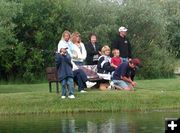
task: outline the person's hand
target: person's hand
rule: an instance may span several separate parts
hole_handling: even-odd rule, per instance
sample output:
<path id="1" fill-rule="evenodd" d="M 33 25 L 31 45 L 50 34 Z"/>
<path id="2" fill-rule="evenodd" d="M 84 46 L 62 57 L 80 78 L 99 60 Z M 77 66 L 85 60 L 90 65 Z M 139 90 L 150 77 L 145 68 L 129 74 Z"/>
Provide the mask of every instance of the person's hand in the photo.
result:
<path id="1" fill-rule="evenodd" d="M 133 81 L 131 84 L 134 88 L 137 84 L 137 83 Z"/>
<path id="2" fill-rule="evenodd" d="M 73 58 L 76 58 L 74 59 L 78 58 L 78 55 L 76 51 L 73 51 Z"/>

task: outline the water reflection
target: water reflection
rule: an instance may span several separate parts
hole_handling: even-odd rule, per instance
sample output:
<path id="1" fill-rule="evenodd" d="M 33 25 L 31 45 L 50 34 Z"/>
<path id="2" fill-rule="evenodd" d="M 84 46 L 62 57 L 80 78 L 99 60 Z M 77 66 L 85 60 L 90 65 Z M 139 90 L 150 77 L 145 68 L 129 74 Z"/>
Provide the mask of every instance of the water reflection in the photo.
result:
<path id="1" fill-rule="evenodd" d="M 155 112 L 153 113 L 90 113 L 72 114 L 50 115 L 37 115 L 15 116 L 0 116 L 0 133 L 141 133 L 164 132 L 164 119 L 167 117 L 180 117 L 178 113 L 167 113 Z"/>

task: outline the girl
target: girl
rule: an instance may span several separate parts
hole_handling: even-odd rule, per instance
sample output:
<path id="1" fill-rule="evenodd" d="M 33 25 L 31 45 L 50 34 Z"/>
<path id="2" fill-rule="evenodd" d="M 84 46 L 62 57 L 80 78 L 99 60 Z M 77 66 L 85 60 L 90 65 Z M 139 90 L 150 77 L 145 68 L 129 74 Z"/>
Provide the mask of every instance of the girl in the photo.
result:
<path id="1" fill-rule="evenodd" d="M 69 31 L 65 30 L 62 34 L 61 40 L 59 41 L 58 46 L 58 52 L 57 50 L 58 54 L 62 45 L 67 45 L 68 47 L 67 51 L 70 56 L 72 57 L 73 45 L 73 44 L 70 40 L 71 33 Z"/>

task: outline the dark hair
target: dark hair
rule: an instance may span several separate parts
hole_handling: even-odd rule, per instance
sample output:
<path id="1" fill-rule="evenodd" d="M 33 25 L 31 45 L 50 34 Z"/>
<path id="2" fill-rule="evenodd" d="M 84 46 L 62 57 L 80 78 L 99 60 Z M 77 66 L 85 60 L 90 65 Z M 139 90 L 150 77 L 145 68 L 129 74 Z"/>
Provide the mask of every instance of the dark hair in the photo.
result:
<path id="1" fill-rule="evenodd" d="M 97 35 L 94 33 L 90 33 L 89 38 L 90 41 L 92 36 L 96 36 L 97 39 Z"/>

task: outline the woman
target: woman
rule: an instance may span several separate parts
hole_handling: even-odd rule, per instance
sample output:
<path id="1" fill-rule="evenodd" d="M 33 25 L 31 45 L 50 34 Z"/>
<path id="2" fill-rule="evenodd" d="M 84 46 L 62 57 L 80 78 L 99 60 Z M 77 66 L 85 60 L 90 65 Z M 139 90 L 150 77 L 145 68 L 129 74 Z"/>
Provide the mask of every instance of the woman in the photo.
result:
<path id="1" fill-rule="evenodd" d="M 86 58 L 87 54 L 86 50 L 84 45 L 81 41 L 80 33 L 78 32 L 74 32 L 72 35 L 71 40 L 73 44 L 73 48 L 72 57 L 73 62 L 78 66 L 81 66 L 85 64 L 83 63 Z"/>
<path id="2" fill-rule="evenodd" d="M 107 90 L 110 86 L 109 82 L 111 79 L 111 74 L 115 69 L 111 64 L 110 49 L 108 45 L 106 45 L 102 47 L 101 51 L 101 55 L 98 60 L 97 71 L 100 78 L 101 76 L 101 78 L 105 80 L 100 82 L 99 81 L 100 86 L 100 88 L 99 86 L 100 90 Z"/>
<path id="3" fill-rule="evenodd" d="M 98 59 L 100 55 L 99 52 L 100 54 L 100 47 L 98 43 L 97 42 L 97 38 L 96 34 L 92 33 L 93 34 L 90 34 L 89 38 L 89 42 L 85 45 L 86 51 L 87 49 L 87 53 L 86 64 L 89 65 L 97 65 L 98 61 Z"/>
<path id="4" fill-rule="evenodd" d="M 58 46 L 58 52 L 57 50 L 58 54 L 62 45 L 67 45 L 68 50 L 67 48 L 68 55 L 69 54 L 72 58 L 73 45 L 71 41 L 70 40 L 71 33 L 69 31 L 65 30 L 62 34 L 61 40 L 59 41 Z"/>
<path id="5" fill-rule="evenodd" d="M 99 58 L 97 67 L 98 71 L 96 72 L 100 73 L 105 74 L 110 74 L 115 70 L 113 66 L 111 64 L 110 49 L 108 45 L 106 45 L 102 47 L 101 52 L 101 56 Z"/>
<path id="6" fill-rule="evenodd" d="M 73 61 L 71 59 L 71 63 L 73 67 L 72 69 L 73 71 L 74 80 L 77 84 L 78 86 L 78 90 L 81 92 L 87 92 L 84 89 L 88 87 L 86 86 L 90 87 L 94 86 L 96 83 L 89 82 L 87 78 L 87 75 L 83 72 L 85 71 L 83 71 L 77 67 Z M 58 44 L 58 48 L 59 52 L 62 46 L 66 46 L 67 48 L 67 52 L 71 57 L 72 59 L 73 55 L 74 48 L 73 44 L 74 45 L 70 40 L 71 33 L 69 31 L 65 31 L 62 33 L 62 37 L 59 43 Z"/>

